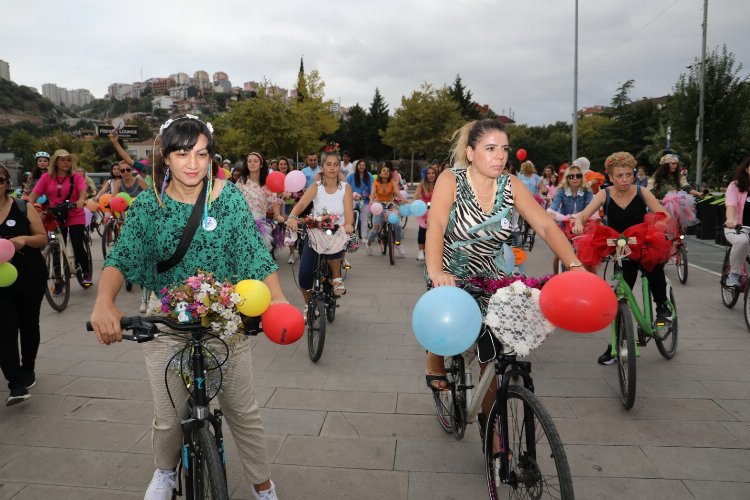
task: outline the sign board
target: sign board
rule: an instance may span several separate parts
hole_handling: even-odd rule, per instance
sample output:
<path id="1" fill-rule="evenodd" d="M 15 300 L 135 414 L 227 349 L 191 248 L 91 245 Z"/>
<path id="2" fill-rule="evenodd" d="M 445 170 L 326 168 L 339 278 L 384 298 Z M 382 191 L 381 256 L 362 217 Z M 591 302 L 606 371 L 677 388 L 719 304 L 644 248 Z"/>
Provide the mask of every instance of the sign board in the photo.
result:
<path id="1" fill-rule="evenodd" d="M 119 129 L 118 134 L 119 137 L 127 139 L 130 138 L 138 138 L 138 129 L 134 127 L 126 127 Z M 114 126 L 104 125 L 97 125 L 97 136 L 102 137 L 107 137 L 114 130 Z"/>

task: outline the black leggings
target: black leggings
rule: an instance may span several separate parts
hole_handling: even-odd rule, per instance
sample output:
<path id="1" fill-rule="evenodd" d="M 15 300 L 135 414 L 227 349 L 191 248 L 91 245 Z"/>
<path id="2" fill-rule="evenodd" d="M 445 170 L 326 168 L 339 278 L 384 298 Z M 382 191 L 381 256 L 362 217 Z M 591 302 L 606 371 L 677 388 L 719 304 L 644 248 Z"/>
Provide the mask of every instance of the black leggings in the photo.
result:
<path id="1" fill-rule="evenodd" d="M 426 239 L 426 227 L 422 227 L 420 226 L 418 230 L 418 245 L 425 245 Z"/>
<path id="2" fill-rule="evenodd" d="M 648 280 L 649 286 L 654 300 L 657 304 L 661 304 L 665 303 L 667 299 L 666 294 L 666 279 L 664 271 L 664 264 L 658 264 L 651 272 L 643 270 Z M 623 276 L 626 282 L 632 290 L 637 279 L 640 267 L 638 262 L 624 260 L 622 268 L 623 272 Z"/>
<path id="3" fill-rule="evenodd" d="M 34 374 L 35 362 L 40 342 L 40 330 L 39 321 L 41 304 L 44 292 L 44 280 L 39 280 L 38 286 L 19 291 L 10 295 L 3 295 L 0 299 L 0 352 L 0 367 L 8 383 L 9 389 L 21 388 L 30 383 Z M 20 333 L 20 357 L 18 346 L 19 340 Z"/>
<path id="4" fill-rule="evenodd" d="M 81 224 L 61 228 L 65 245 L 67 242 L 68 233 L 70 234 L 71 242 L 73 249 L 75 260 L 80 266 L 84 275 L 90 274 L 91 270 L 89 269 L 88 256 L 84 243 L 84 236 L 85 226 Z"/>

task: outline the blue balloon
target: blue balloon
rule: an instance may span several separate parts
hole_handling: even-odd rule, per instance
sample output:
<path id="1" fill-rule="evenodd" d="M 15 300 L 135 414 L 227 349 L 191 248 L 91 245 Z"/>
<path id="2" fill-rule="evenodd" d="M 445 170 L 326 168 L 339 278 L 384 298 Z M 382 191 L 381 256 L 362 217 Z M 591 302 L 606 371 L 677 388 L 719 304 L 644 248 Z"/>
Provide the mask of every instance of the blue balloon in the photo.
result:
<path id="1" fill-rule="evenodd" d="M 411 213 L 411 208 L 409 204 L 402 204 L 404 205 L 400 205 L 399 210 L 400 215 L 404 217 L 408 217 Z"/>
<path id="2" fill-rule="evenodd" d="M 42 204 L 46 203 L 47 199 L 46 195 L 43 194 L 37 198 L 37 202 L 40 204 Z"/>
<path id="3" fill-rule="evenodd" d="M 427 211 L 427 206 L 425 202 L 421 200 L 416 200 L 411 203 L 411 209 L 410 207 L 411 214 L 417 217 L 423 216 Z"/>
<path id="4" fill-rule="evenodd" d="M 390 212 L 388 215 L 388 222 L 395 225 L 399 223 L 399 216 L 398 214 L 394 212 Z"/>
<path id="5" fill-rule="evenodd" d="M 449 286 L 441 286 L 428 291 L 420 298 L 415 306 L 412 316 L 412 327 L 417 341 L 426 349 L 435 354 L 446 356 L 451 356 L 464 352 L 475 342 L 480 332 L 482 321 L 481 312 L 478 305 L 471 295 L 460 288 Z"/>

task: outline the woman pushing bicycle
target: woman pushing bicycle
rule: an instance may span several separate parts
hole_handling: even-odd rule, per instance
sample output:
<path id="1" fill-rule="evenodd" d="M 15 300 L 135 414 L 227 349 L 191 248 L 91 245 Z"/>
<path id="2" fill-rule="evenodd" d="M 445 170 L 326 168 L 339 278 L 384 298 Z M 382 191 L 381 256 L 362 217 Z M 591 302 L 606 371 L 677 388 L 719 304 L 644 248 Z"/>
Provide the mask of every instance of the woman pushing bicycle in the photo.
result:
<path id="1" fill-rule="evenodd" d="M 215 149 L 211 126 L 190 114 L 168 120 L 161 128 L 161 157 L 156 165 L 154 189 L 140 194 L 133 203 L 121 234 L 112 252 L 107 255 L 90 321 L 100 343 L 109 344 L 122 340 L 120 321 L 124 314 L 114 303 L 125 279 L 156 291 L 182 283 L 200 270 L 211 271 L 217 280 L 236 282 L 246 279 L 262 280 L 270 289 L 273 303 L 286 302 L 276 271 L 278 267 L 265 249 L 247 203 L 235 186 L 215 177 L 218 165 L 211 162 Z M 251 491 L 255 498 L 277 499 L 268 466 L 265 433 L 254 391 L 250 342 L 243 336 L 233 346 L 223 367 L 222 389 L 218 396 L 225 417 L 235 438 L 245 473 L 254 487 Z M 156 470 L 146 493 L 145 499 L 171 499 L 182 442 L 181 419 L 185 416 L 188 394 L 186 390 L 168 392 L 163 368 L 181 343 L 169 335 L 143 345 L 146 367 L 154 399 L 153 444 Z M 169 371 L 170 388 L 185 386 L 176 374 Z M 188 234 L 187 245 L 179 245 L 183 233 Z M 152 299 L 150 310 L 160 305 L 158 299 Z M 230 254 L 238 258 L 225 257 Z"/>
<path id="2" fill-rule="evenodd" d="M 566 237 L 535 199 L 520 179 L 505 171 L 510 148 L 509 137 L 504 125 L 494 120 L 487 119 L 467 123 L 453 135 L 452 159 L 455 166 L 438 177 L 432 197 L 426 237 L 426 264 L 428 276 L 434 286 L 453 286 L 457 279 L 476 277 L 498 279 L 505 276 L 504 244 L 509 244 L 512 236 L 511 213 L 514 206 L 560 258 L 567 269 L 584 271 Z M 426 363 L 426 381 L 431 390 L 443 390 L 447 387 L 443 357 L 428 352 Z M 497 350 L 499 343 L 484 325 L 477 341 L 478 355 L 482 370 L 500 354 Z M 488 415 L 495 392 L 493 387 L 487 394 L 482 404 L 483 414 Z M 479 300 L 480 309 L 485 312 L 489 298 L 485 297 Z"/>
<path id="3" fill-rule="evenodd" d="M 634 184 L 634 169 L 637 163 L 633 156 L 626 152 L 617 152 L 610 155 L 605 162 L 606 171 L 612 185 L 599 191 L 588 206 L 575 218 L 573 232 L 578 235 L 583 234 L 585 222 L 603 207 L 604 214 L 602 222 L 622 234 L 625 230 L 634 225 L 642 223 L 647 212 L 666 213 L 664 208 L 651 192 Z M 656 306 L 656 317 L 661 320 L 668 320 L 671 314 L 667 301 L 664 263 L 656 265 L 652 271 L 645 271 Z M 624 279 L 632 290 L 636 280 L 640 266 L 638 261 L 625 260 L 622 264 Z M 611 364 L 616 361 L 611 354 L 611 345 L 598 359 L 599 364 Z"/>

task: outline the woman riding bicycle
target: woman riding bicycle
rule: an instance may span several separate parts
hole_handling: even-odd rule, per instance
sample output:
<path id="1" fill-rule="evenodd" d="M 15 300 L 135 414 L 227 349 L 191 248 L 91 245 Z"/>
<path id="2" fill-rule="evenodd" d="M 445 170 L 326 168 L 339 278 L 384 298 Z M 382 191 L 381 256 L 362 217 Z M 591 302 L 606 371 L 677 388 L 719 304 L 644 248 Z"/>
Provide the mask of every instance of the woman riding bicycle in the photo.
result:
<path id="1" fill-rule="evenodd" d="M 42 175 L 29 197 L 29 201 L 33 204 L 40 196 L 45 195 L 51 208 L 53 209 L 67 202 L 74 203 L 76 207 L 61 209 L 67 213 L 62 229 L 65 244 L 69 233 L 72 244 L 76 263 L 80 266 L 83 277 L 82 283 L 85 288 L 92 286 L 92 271 L 89 267 L 88 256 L 84 242 L 85 234 L 85 215 L 83 207 L 87 198 L 86 191 L 87 187 L 83 176 L 74 172 L 72 155 L 67 151 L 62 149 L 55 151 L 50 161 L 48 172 Z"/>
<path id="2" fill-rule="evenodd" d="M 622 234 L 629 227 L 642 223 L 647 212 L 657 213 L 666 211 L 651 192 L 634 184 L 634 169 L 637 163 L 633 156 L 626 152 L 617 152 L 610 155 L 605 162 L 605 168 L 610 180 L 611 186 L 601 189 L 583 211 L 575 218 L 573 232 L 578 235 L 583 234 L 585 222 L 603 207 L 604 212 L 603 223 Z M 671 314 L 667 301 L 666 280 L 663 263 L 656 265 L 652 271 L 642 270 L 647 278 L 656 307 L 656 317 L 661 320 L 668 320 Z M 638 261 L 624 260 L 622 266 L 624 278 L 631 290 L 635 284 L 640 266 Z M 598 359 L 599 364 L 611 364 L 616 361 L 611 355 L 611 345 Z"/>
<path id="3" fill-rule="evenodd" d="M 430 165 L 426 169 L 421 183 L 417 185 L 414 195 L 414 200 L 421 200 L 430 207 L 431 199 L 433 194 L 438 175 L 437 170 L 434 166 Z M 424 253 L 426 237 L 427 220 L 429 211 L 422 216 L 418 217 L 418 223 L 419 227 L 418 234 L 418 250 L 417 261 L 425 261 L 425 253 Z"/>
<path id="4" fill-rule="evenodd" d="M 369 206 L 371 189 L 374 181 L 372 174 L 367 171 L 367 165 L 365 160 L 362 159 L 357 161 L 354 171 L 346 176 L 346 181 L 352 188 L 355 203 L 359 208 L 359 221 L 358 234 L 361 235 L 365 233 L 366 229 L 366 222 L 368 215 L 367 207 Z"/>
<path id="5" fill-rule="evenodd" d="M 291 211 L 293 207 L 302 195 L 302 190 L 295 193 L 285 192 L 281 194 L 282 202 L 280 206 L 280 215 L 286 217 Z M 292 164 L 288 158 L 284 156 L 281 156 L 278 161 L 277 170 L 286 176 L 292 169 Z M 296 260 L 295 253 L 295 244 L 293 243 L 288 245 L 289 251 L 290 253 L 287 262 L 290 264 L 294 264 Z"/>
<path id="6" fill-rule="evenodd" d="M 48 171 L 50 160 L 50 154 L 44 151 L 38 151 L 35 156 L 35 164 L 31 171 L 24 181 L 22 194 L 28 196 L 32 191 L 34 187 L 44 173 Z"/>
<path id="7" fill-rule="evenodd" d="M 161 128 L 161 157 L 156 165 L 154 186 L 166 185 L 160 196 L 155 189 L 144 192 L 134 201 L 121 235 L 112 252 L 108 254 L 99 284 L 97 298 L 90 320 L 100 343 L 109 344 L 122 340 L 120 322 L 123 312 L 114 305 L 125 278 L 153 291 L 180 283 L 200 270 L 211 271 L 217 280 L 261 279 L 270 289 L 273 304 L 286 302 L 277 273 L 278 267 L 265 249 L 246 202 L 234 186 L 215 177 L 218 166 L 211 162 L 215 147 L 210 126 L 197 118 L 187 115 L 168 120 Z M 251 342 L 244 338 L 234 344 L 224 367 L 219 401 L 238 448 L 241 459 L 255 498 L 277 499 L 268 468 L 265 433 L 254 391 L 252 371 Z M 180 419 L 186 416 L 188 391 L 174 389 L 185 384 L 170 370 L 171 399 L 165 384 L 164 365 L 181 343 L 170 336 L 164 336 L 143 345 L 147 371 L 154 401 L 153 437 L 155 472 L 146 494 L 145 499 L 171 499 L 182 442 Z M 159 261 L 170 261 L 194 209 L 200 210 L 202 220 L 181 260 L 159 274 L 154 271 Z M 151 308 L 161 312 L 159 299 L 152 299 Z M 237 258 L 221 258 L 231 253 Z M 202 197 L 207 202 L 197 204 Z"/>
<path id="8" fill-rule="evenodd" d="M 504 250 L 511 241 L 511 211 L 514 206 L 566 265 L 568 269 L 583 270 L 565 236 L 537 202 L 519 178 L 504 172 L 509 153 L 509 137 L 504 125 L 493 119 L 468 122 L 454 134 L 452 157 L 455 167 L 444 172 L 438 178 L 432 198 L 426 238 L 426 263 L 428 276 L 434 287 L 455 285 L 455 280 L 476 277 L 499 279 L 506 276 Z M 428 353 L 426 363 L 426 379 L 428 387 L 434 390 L 447 389 L 443 357 Z M 484 326 L 477 340 L 478 357 L 483 369 L 499 355 L 499 343 L 492 335 L 488 327 Z M 485 396 L 482 405 L 484 415 L 488 415 L 495 394 L 492 388 Z M 483 297 L 479 302 L 481 311 L 486 311 L 489 297 Z"/>
<path id="9" fill-rule="evenodd" d="M 249 206 L 267 249 L 271 250 L 273 242 L 273 222 L 283 222 L 283 218 L 280 214 L 280 199 L 275 193 L 271 192 L 265 184 L 269 173 L 264 157 L 260 153 L 251 152 L 246 157 L 242 167 L 240 178 L 235 185 L 241 191 Z M 269 212 L 272 213 L 272 221 L 267 218 Z"/>
<path id="10" fill-rule="evenodd" d="M 373 187 L 370 197 L 372 203 L 376 202 L 382 204 L 385 209 L 387 204 L 393 204 L 397 199 L 404 203 L 408 202 L 400 194 L 399 186 L 392 176 L 392 171 L 391 162 L 387 160 L 381 163 L 381 167 L 377 178 L 373 183 Z M 372 229 L 369 234 L 366 246 L 368 255 L 372 255 L 372 250 L 371 245 L 375 240 L 385 217 L 385 210 L 379 215 L 373 214 Z M 404 251 L 400 245 L 402 237 L 402 229 L 400 224 L 395 224 L 396 245 L 400 257 L 404 257 Z"/>
<path id="11" fill-rule="evenodd" d="M 566 222 L 572 219 L 590 203 L 593 197 L 593 194 L 589 187 L 583 182 L 583 173 L 578 165 L 572 164 L 565 172 L 563 179 L 547 212 L 549 213 L 562 229 L 565 229 Z M 555 256 L 553 262 L 553 274 L 559 273 L 559 258 Z"/>
<path id="12" fill-rule="evenodd" d="M 750 189 L 750 155 L 741 161 L 734 178 L 727 188 L 726 193 L 726 219 L 724 233 L 727 240 L 732 246 L 730 254 L 730 273 L 726 282 L 726 287 L 740 287 L 742 267 L 746 257 L 750 252 L 750 241 L 746 234 L 738 234 L 735 230 L 736 226 L 750 225 L 750 199 L 747 194 Z"/>
<path id="13" fill-rule="evenodd" d="M 326 214 L 336 216 L 340 231 L 350 234 L 354 231 L 353 225 L 353 200 L 351 187 L 340 179 L 341 160 L 337 151 L 323 153 L 322 160 L 321 179 L 311 185 L 291 211 L 287 221 L 287 225 L 291 231 L 297 231 L 299 216 L 312 203 L 312 216 L 317 217 Z M 318 255 L 307 240 L 300 258 L 299 283 L 305 303 L 308 304 L 313 283 L 313 272 Z M 335 294 L 339 296 L 346 294 L 346 289 L 341 274 L 341 260 L 344 251 L 326 257 L 331 271 L 333 289 Z"/>

